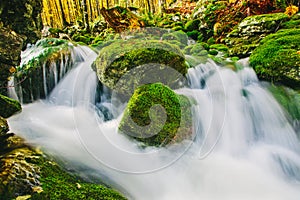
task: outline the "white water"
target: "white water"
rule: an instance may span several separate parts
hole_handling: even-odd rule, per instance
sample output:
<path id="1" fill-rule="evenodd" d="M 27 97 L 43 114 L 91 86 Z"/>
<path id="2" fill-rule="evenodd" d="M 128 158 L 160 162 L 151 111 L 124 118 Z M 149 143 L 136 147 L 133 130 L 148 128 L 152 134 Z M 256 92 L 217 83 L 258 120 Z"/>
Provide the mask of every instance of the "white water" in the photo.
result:
<path id="1" fill-rule="evenodd" d="M 197 132 L 194 141 L 185 141 L 181 144 L 172 146 L 168 148 L 154 148 L 140 149 L 137 144 L 116 132 L 121 116 L 106 123 L 96 112 L 93 103 L 97 81 L 95 74 L 89 67 L 96 55 L 92 51 L 83 62 L 64 78 L 46 100 L 24 105 L 22 113 L 8 120 L 12 131 L 24 137 L 31 143 L 42 146 L 51 153 L 67 160 L 74 166 L 78 166 L 89 170 L 82 172 L 97 177 L 109 177 L 109 181 L 113 186 L 122 191 L 132 199 L 163 199 L 239 200 L 296 200 L 300 199 L 300 145 L 294 130 L 285 117 L 281 108 L 269 93 L 261 87 L 253 70 L 247 67 L 237 73 L 225 68 L 221 68 L 212 62 L 190 69 L 188 78 L 192 89 L 185 88 L 177 91 L 192 97 L 197 101 L 198 105 L 194 106 L 194 125 Z M 106 102 L 101 103 L 111 110 L 123 111 L 125 105 L 113 105 Z"/>

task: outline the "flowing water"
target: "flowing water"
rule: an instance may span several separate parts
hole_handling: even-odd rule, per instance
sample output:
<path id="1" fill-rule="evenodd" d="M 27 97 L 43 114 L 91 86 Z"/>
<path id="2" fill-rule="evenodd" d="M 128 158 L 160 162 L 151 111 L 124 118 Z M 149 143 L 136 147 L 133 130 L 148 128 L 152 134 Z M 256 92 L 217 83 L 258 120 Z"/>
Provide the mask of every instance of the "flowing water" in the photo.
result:
<path id="1" fill-rule="evenodd" d="M 111 101 L 105 87 L 100 94 L 96 92 L 98 84 L 96 74 L 89 68 L 96 57 L 95 53 L 86 49 L 84 61 L 78 64 L 55 88 L 47 98 L 30 104 L 24 105 L 21 113 L 9 119 L 9 123 L 12 131 L 24 137 L 31 143 L 42 147 L 48 152 L 62 159 L 66 160 L 84 176 L 100 177 L 113 186 L 123 192 L 131 199 L 165 199 L 242 200 L 264 200 L 268 199 L 277 200 L 300 200 L 300 145 L 295 131 L 286 118 L 284 112 L 276 101 L 260 84 L 253 70 L 247 67 L 237 72 L 217 66 L 212 61 L 189 70 L 188 74 L 189 88 L 184 88 L 176 91 L 195 99 L 198 104 L 193 106 L 193 114 L 195 137 L 193 141 L 188 140 L 176 145 L 165 148 L 140 148 L 138 144 L 130 140 L 116 131 L 123 112 L 125 105 L 116 101 Z M 94 99 L 101 99 L 95 105 Z"/>

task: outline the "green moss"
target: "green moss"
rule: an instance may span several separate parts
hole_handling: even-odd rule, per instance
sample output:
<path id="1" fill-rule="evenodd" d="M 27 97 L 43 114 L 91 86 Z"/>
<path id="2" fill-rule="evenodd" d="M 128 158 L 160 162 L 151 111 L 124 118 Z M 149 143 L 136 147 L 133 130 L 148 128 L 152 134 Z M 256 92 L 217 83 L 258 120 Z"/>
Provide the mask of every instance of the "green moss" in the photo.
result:
<path id="1" fill-rule="evenodd" d="M 184 46 L 186 46 L 188 42 L 188 39 L 187 34 L 186 34 L 182 31 L 174 31 L 176 32 L 167 33 L 162 36 L 162 39 L 165 40 L 170 41 L 174 40 L 178 41 Z"/>
<path id="2" fill-rule="evenodd" d="M 34 163 L 40 167 L 40 178 L 41 186 L 43 191 L 40 193 L 33 193 L 31 199 L 34 200 L 46 200 L 50 199 L 57 200 L 66 199 L 70 200 L 85 199 L 93 200 L 94 199 L 121 200 L 126 198 L 114 190 L 101 185 L 86 182 L 79 178 L 66 172 L 59 166 L 54 162 L 41 157 Z"/>
<path id="3" fill-rule="evenodd" d="M 262 40 L 260 46 L 256 48 L 253 52 L 250 57 L 250 65 L 253 67 L 260 78 L 275 82 L 280 82 L 286 85 L 296 89 L 300 89 L 300 78 L 299 74 L 300 68 L 300 29 L 290 29 L 286 30 L 282 30 L 268 36 Z"/>
<path id="4" fill-rule="evenodd" d="M 202 63 L 206 63 L 208 58 L 207 53 L 207 51 L 206 54 L 203 56 L 199 56 L 195 55 L 191 56 L 187 55 L 186 57 L 186 61 L 187 61 L 190 67 L 191 68 L 196 66 Z M 205 51 L 207 50 L 203 50 Z"/>
<path id="5" fill-rule="evenodd" d="M 0 94 L 0 116 L 7 118 L 18 112 L 20 112 L 22 109 L 20 103 L 17 101 L 8 97 L 4 96 Z"/>
<path id="6" fill-rule="evenodd" d="M 210 50 L 209 49 L 208 54 L 213 55 L 217 55 L 218 53 L 218 51 L 213 49 L 214 50 Z"/>
<path id="7" fill-rule="evenodd" d="M 139 66 L 147 64 L 152 66 L 154 63 L 158 65 L 163 65 L 167 67 L 172 68 L 180 74 L 185 75 L 187 72 L 188 67 L 185 62 L 184 57 L 179 48 L 175 45 L 173 45 L 164 41 L 152 40 L 146 40 L 148 41 L 141 40 L 131 39 L 133 40 L 121 41 L 116 41 L 102 49 L 98 57 L 94 63 L 94 68 L 96 68 L 98 77 L 102 83 L 112 89 L 121 93 L 131 95 L 133 91 L 125 86 L 122 88 L 115 88 L 115 84 L 119 81 L 120 78 L 132 69 L 136 68 Z M 142 69 L 140 72 L 140 76 L 134 77 L 134 80 L 131 80 L 133 85 L 129 86 L 134 88 L 134 85 L 138 84 L 142 77 L 147 76 L 148 79 L 153 78 L 160 75 L 158 74 L 142 74 Z M 162 82 L 168 85 L 172 85 L 176 77 L 172 76 L 175 74 L 168 75 L 166 72 L 164 79 L 165 80 L 161 79 Z M 156 73 L 161 73 L 157 71 L 156 71 Z"/>
<path id="8" fill-rule="evenodd" d="M 192 38 L 194 40 L 198 40 L 198 35 L 199 37 L 200 33 L 198 30 L 195 30 L 187 32 L 188 37 Z"/>
<path id="9" fill-rule="evenodd" d="M 0 200 L 13 199 L 20 196 L 30 195 L 32 200 L 57 200 L 66 199 L 70 200 L 85 199 L 103 199 L 112 200 L 127 199 L 116 191 L 112 189 L 102 185 L 87 182 L 80 178 L 66 171 L 55 162 L 39 151 L 37 151 L 25 145 L 23 140 L 16 136 L 10 136 L 4 144 L 1 140 L 1 144 L 10 145 L 9 151 L 4 154 L 1 151 L 0 160 L 1 164 L 0 173 Z"/>
<path id="10" fill-rule="evenodd" d="M 210 49 L 215 49 L 219 51 L 226 52 L 228 52 L 228 47 L 226 45 L 222 44 L 212 44 L 214 45 L 210 45 Z"/>
<path id="11" fill-rule="evenodd" d="M 194 20 L 191 20 L 186 23 L 184 27 L 184 29 L 188 32 L 195 30 L 198 30 L 199 28 L 199 26 L 200 20 L 198 19 Z"/>
<path id="12" fill-rule="evenodd" d="M 169 88 L 160 83 L 153 84 L 144 85 L 136 89 L 127 106 L 120 124 L 119 129 L 122 133 L 130 136 L 150 146 L 164 146 L 172 142 L 179 141 L 183 139 L 190 138 L 191 134 L 191 117 L 190 102 L 185 96 L 176 94 Z M 162 124 L 163 117 L 160 110 L 155 110 L 149 113 L 150 108 L 155 105 L 160 105 L 165 109 L 166 115 L 166 120 L 164 124 Z"/>

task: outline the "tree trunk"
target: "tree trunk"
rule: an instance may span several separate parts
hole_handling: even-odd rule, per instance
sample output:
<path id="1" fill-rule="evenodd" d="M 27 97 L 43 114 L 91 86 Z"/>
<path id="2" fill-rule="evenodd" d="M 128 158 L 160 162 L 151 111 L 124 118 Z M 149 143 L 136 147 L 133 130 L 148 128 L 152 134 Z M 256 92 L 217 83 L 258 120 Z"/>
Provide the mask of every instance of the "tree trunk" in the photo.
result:
<path id="1" fill-rule="evenodd" d="M 90 32 L 89 20 L 87 8 L 86 0 L 82 0 L 81 4 L 82 3 L 83 20 L 84 26 L 87 32 Z"/>

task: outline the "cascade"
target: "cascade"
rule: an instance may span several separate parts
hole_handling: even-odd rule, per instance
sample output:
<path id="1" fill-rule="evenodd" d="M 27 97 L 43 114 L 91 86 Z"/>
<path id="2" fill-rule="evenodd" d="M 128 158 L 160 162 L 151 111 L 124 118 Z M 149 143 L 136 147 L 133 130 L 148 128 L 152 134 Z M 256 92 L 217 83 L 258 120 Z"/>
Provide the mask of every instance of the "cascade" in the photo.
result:
<path id="1" fill-rule="evenodd" d="M 197 104 L 193 106 L 193 121 L 196 133 L 194 139 L 164 148 L 147 147 L 142 149 L 134 142 L 117 132 L 119 123 L 125 104 L 112 104 L 109 100 L 107 89 L 103 88 L 99 102 L 95 104 L 97 86 L 98 82 L 96 76 L 89 66 L 97 56 L 92 53 L 83 57 L 83 62 L 80 63 L 58 83 L 47 99 L 38 101 L 23 106 L 23 112 L 9 119 L 9 124 L 12 131 L 27 139 L 30 143 L 41 146 L 49 153 L 67 161 L 74 169 L 82 169 L 79 173 L 83 173 L 96 177 L 105 177 L 106 181 L 114 187 L 122 191 L 131 199 L 163 199 L 245 200 L 263 200 L 267 199 L 278 200 L 288 199 L 293 200 L 299 199 L 300 193 L 300 145 L 294 129 L 285 116 L 281 107 L 267 90 L 263 88 L 252 69 L 246 66 L 237 72 L 219 66 L 212 61 L 189 69 L 188 76 L 190 87 L 175 91 L 195 99 Z M 106 111 L 117 114 L 110 116 L 110 120 L 105 119 Z"/>
<path id="2" fill-rule="evenodd" d="M 67 46 L 63 51 L 63 47 L 57 51 L 57 47 L 52 47 L 44 48 L 39 43 L 43 42 L 40 39 L 40 42 L 35 45 L 29 46 L 26 50 L 22 52 L 21 57 L 20 70 L 9 82 L 9 88 L 8 92 L 10 96 L 18 100 L 23 103 L 30 103 L 38 99 L 47 97 L 52 90 L 67 73 L 74 67 L 81 63 L 86 56 L 94 53 L 90 48 L 83 46 L 75 46 L 69 42 Z M 50 53 L 52 48 L 56 48 L 52 54 Z M 35 66 L 38 61 L 40 58 L 41 62 Z M 30 67 L 26 66 L 29 65 Z"/>

